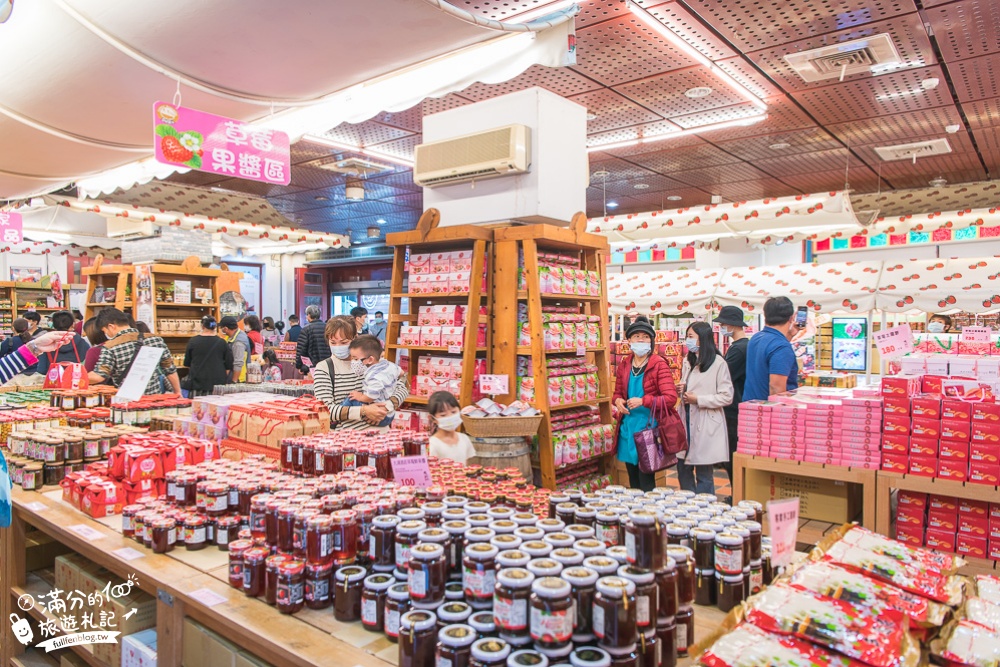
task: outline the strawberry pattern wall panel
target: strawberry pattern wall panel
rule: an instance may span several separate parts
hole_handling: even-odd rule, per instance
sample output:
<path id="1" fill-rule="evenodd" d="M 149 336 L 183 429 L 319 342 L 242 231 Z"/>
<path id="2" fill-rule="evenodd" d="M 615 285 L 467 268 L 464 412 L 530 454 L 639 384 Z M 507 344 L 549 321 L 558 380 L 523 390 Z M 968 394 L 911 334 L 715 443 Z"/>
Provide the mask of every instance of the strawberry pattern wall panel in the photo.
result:
<path id="1" fill-rule="evenodd" d="M 750 313 L 762 313 L 764 302 L 772 296 L 788 296 L 796 306 L 807 306 L 811 312 L 828 314 L 836 312 L 865 313 L 874 307 L 882 263 L 875 261 L 812 265 L 808 264 L 767 267 L 744 267 L 726 270 L 714 296 L 720 306 L 735 305 Z"/>
<path id="2" fill-rule="evenodd" d="M 639 313 L 649 315 L 676 315 L 687 313 L 697 316 L 709 314 L 713 306 L 716 289 L 722 276 L 722 270 L 686 270 L 628 273 L 608 273 L 609 311 L 614 314 Z"/>
<path id="3" fill-rule="evenodd" d="M 962 311 L 978 313 L 1000 312 L 1000 263 L 995 257 L 937 260 L 917 260 L 885 263 L 878 289 L 877 307 L 890 312 L 904 312 L 916 310 L 932 313 L 939 312 L 948 313 Z"/>

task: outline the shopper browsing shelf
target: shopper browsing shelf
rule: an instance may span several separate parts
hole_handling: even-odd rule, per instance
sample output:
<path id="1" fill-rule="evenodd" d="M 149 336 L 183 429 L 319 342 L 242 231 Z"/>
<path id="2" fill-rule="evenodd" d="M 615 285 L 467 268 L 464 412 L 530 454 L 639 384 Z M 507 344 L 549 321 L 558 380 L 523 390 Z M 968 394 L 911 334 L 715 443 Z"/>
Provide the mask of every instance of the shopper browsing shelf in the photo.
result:
<path id="1" fill-rule="evenodd" d="M 649 491 L 655 488 L 655 474 L 641 472 L 638 466 L 638 455 L 633 435 L 656 425 L 651 415 L 655 401 L 661 401 L 657 409 L 673 408 L 677 402 L 677 390 L 669 367 L 663 358 L 653 353 L 654 330 L 647 318 L 640 315 L 627 327 L 626 334 L 632 352 L 623 358 L 617 369 L 613 404 L 619 414 L 619 424 L 617 458 L 626 464 L 630 487 Z"/>
<path id="2" fill-rule="evenodd" d="M 241 330 L 235 317 L 231 316 L 225 316 L 220 321 L 218 325 L 222 335 L 231 348 L 233 360 L 230 377 L 231 383 L 245 383 L 247 376 L 247 367 L 250 360 L 252 345 L 247 335 Z"/>
<path id="3" fill-rule="evenodd" d="M 332 356 L 318 365 L 313 374 L 315 396 L 330 409 L 332 427 L 338 429 L 367 429 L 382 422 L 403 403 L 409 395 L 409 387 L 406 376 L 402 375 L 397 382 L 388 401 L 384 403 L 373 403 L 361 406 L 343 406 L 343 402 L 350 392 L 360 390 L 363 380 L 351 368 L 350 343 L 358 336 L 355 321 L 351 316 L 337 316 L 328 321 L 325 328 L 325 336 L 331 349 Z"/>
<path id="4" fill-rule="evenodd" d="M 374 320 L 369 329 L 369 333 L 376 336 L 383 345 L 384 346 L 386 342 L 387 321 L 384 318 L 384 314 L 380 311 L 376 311 L 374 315 Z"/>
<path id="5" fill-rule="evenodd" d="M 251 354 L 259 356 L 264 353 L 264 343 L 262 333 L 263 327 L 260 319 L 255 315 L 247 315 L 244 321 L 247 336 L 251 344 Z"/>
<path id="6" fill-rule="evenodd" d="M 429 455 L 433 457 L 450 459 L 464 465 L 468 464 L 470 459 L 477 454 L 468 435 L 457 431 L 462 425 L 460 406 L 455 396 L 446 391 L 438 391 L 430 396 L 427 405 L 428 412 L 436 428 L 429 440 Z"/>
<path id="7" fill-rule="evenodd" d="M 72 340 L 57 351 L 48 353 L 39 358 L 37 372 L 45 376 L 51 366 L 61 363 L 82 363 L 90 347 L 89 343 L 79 334 L 74 333 Z M 54 331 L 74 332 L 75 317 L 68 311 L 59 311 L 52 315 L 52 325 Z"/>
<path id="8" fill-rule="evenodd" d="M 173 393 L 180 394 L 180 385 L 176 367 L 171 354 L 162 338 L 144 334 L 131 325 L 129 317 L 117 308 L 105 308 L 97 314 L 96 325 L 108 339 L 101 353 L 95 371 L 89 374 L 90 383 L 109 383 L 120 388 L 132 365 L 141 347 L 157 348 L 162 352 L 158 372 L 153 372 L 143 393 L 147 394 L 161 393 L 161 379 L 165 377 Z"/>
<path id="9" fill-rule="evenodd" d="M 0 345 L 0 358 L 3 358 L 13 353 L 25 343 L 33 338 L 29 332 L 29 321 L 23 318 L 18 318 L 13 321 L 12 327 L 13 331 L 13 335 L 6 337 Z"/>
<path id="10" fill-rule="evenodd" d="M 70 338 L 69 332 L 47 332 L 25 341 L 11 353 L 0 358 L 0 385 L 4 384 L 16 376 L 37 363 L 39 354 L 55 351 L 64 345 Z"/>
<path id="11" fill-rule="evenodd" d="M 87 351 L 84 362 L 85 368 L 89 373 L 95 370 L 99 358 L 107 339 L 103 332 L 96 327 L 97 317 L 91 317 L 83 324 L 83 331 L 91 346 Z"/>
<path id="12" fill-rule="evenodd" d="M 200 335 L 193 337 L 187 345 L 183 364 L 189 369 L 185 388 L 190 391 L 192 397 L 212 394 L 215 386 L 226 384 L 234 366 L 234 359 L 232 347 L 224 338 L 218 336 L 218 325 L 213 317 L 207 316 L 202 319 L 202 330 Z"/>
<path id="13" fill-rule="evenodd" d="M 308 323 L 302 330 L 298 337 L 296 349 L 296 366 L 304 376 L 317 367 L 319 363 L 329 358 L 331 354 L 325 331 L 326 325 L 320 320 L 321 314 L 319 307 L 312 304 L 306 310 L 306 316 Z"/>
<path id="14" fill-rule="evenodd" d="M 283 378 L 282 366 L 276 354 L 273 350 L 266 350 L 263 354 L 262 358 L 263 378 L 265 382 L 281 382 Z"/>
<path id="15" fill-rule="evenodd" d="M 732 403 L 734 390 L 727 363 L 717 349 L 711 325 L 705 322 L 696 322 L 688 327 L 685 341 L 688 351 L 683 366 L 682 377 L 686 379 L 682 388 L 683 420 L 687 432 L 688 450 L 678 454 L 678 477 L 681 489 L 698 493 L 714 494 L 714 464 L 729 461 L 729 448 L 724 407 Z"/>
<path id="16" fill-rule="evenodd" d="M 725 355 L 733 387 L 733 401 L 724 410 L 726 422 L 730 455 L 725 467 L 731 483 L 733 483 L 732 466 L 732 459 L 738 445 L 738 422 L 739 404 L 742 400 L 743 389 L 746 376 L 746 354 L 749 341 L 744 330 L 745 324 L 743 311 L 737 306 L 724 306 L 714 322 L 720 325 L 722 337 L 731 340 Z"/>
<path id="17" fill-rule="evenodd" d="M 751 338 L 747 348 L 746 377 L 742 401 L 766 400 L 772 395 L 794 390 L 798 388 L 798 365 L 790 340 L 798 330 L 795 324 L 795 307 L 788 297 L 772 297 L 765 302 L 764 309 L 765 327 Z"/>
<path id="18" fill-rule="evenodd" d="M 288 319 L 289 323 L 289 329 L 286 333 L 284 339 L 285 342 L 297 342 L 302 329 L 299 323 L 299 319 L 297 315 L 291 314 Z"/>
<path id="19" fill-rule="evenodd" d="M 265 347 L 278 347 L 282 339 L 280 331 L 276 328 L 274 319 L 269 316 L 265 316 L 262 321 L 263 329 L 261 333 Z"/>
<path id="20" fill-rule="evenodd" d="M 382 358 L 383 349 L 377 338 L 369 334 L 363 334 L 354 339 L 349 346 L 352 371 L 362 379 L 361 389 L 350 392 L 342 404 L 348 407 L 367 405 L 374 403 L 388 404 L 402 371 L 397 365 Z M 379 425 L 390 426 L 393 417 L 387 415 Z"/>

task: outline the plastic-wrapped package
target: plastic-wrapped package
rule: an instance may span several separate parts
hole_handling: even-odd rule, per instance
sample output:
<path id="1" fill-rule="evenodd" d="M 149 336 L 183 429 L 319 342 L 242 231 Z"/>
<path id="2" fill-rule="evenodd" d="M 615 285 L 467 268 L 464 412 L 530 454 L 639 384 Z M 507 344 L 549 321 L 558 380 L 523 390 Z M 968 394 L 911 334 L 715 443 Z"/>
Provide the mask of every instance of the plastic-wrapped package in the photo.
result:
<path id="1" fill-rule="evenodd" d="M 892 558 L 906 564 L 919 564 L 924 569 L 931 570 L 945 574 L 953 574 L 965 563 L 960 557 L 919 547 L 908 546 L 900 542 L 883 536 L 861 527 L 855 526 L 844 535 L 841 541 L 846 544 Z"/>
<path id="2" fill-rule="evenodd" d="M 747 601 L 746 620 L 765 630 L 806 640 L 864 662 L 873 667 L 900 667 L 916 665 L 919 660 L 919 649 L 907 633 L 903 615 L 896 610 L 886 610 L 879 614 L 870 609 L 783 583 L 777 583 Z"/>
<path id="3" fill-rule="evenodd" d="M 708 667 L 759 667 L 763 665 L 770 667 L 864 667 L 862 663 L 829 651 L 821 647 L 792 637 L 773 634 L 765 631 L 753 625 L 744 623 L 715 641 L 701 656 L 700 663 Z"/>
<path id="4" fill-rule="evenodd" d="M 1000 605 L 995 604 L 986 600 L 979 598 L 970 598 L 966 600 L 965 609 L 965 615 L 971 621 L 984 626 L 995 632 L 1000 631 Z"/>
<path id="5" fill-rule="evenodd" d="M 984 627 L 963 619 L 950 628 L 950 633 L 944 641 L 944 649 L 941 653 L 941 657 L 948 661 L 965 665 L 973 665 L 977 667 L 997 667 L 1000 663 L 1000 636 Z"/>
<path id="6" fill-rule="evenodd" d="M 808 564 L 791 574 L 790 583 L 826 596 L 844 600 L 860 606 L 868 607 L 880 614 L 887 609 L 898 610 L 910 618 L 911 622 L 926 626 L 942 626 L 949 610 L 946 606 L 888 583 L 875 580 L 864 575 L 830 563 L 820 562 Z"/>
<path id="7" fill-rule="evenodd" d="M 989 575 L 977 575 L 976 580 L 977 594 L 979 598 L 995 603 L 1000 604 L 1000 578 Z"/>

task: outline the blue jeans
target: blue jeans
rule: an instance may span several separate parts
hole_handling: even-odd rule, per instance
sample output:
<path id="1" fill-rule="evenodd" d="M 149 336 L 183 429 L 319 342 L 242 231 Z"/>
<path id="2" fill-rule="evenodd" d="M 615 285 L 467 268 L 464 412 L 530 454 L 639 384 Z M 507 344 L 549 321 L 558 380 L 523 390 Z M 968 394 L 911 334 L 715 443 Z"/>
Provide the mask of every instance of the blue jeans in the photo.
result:
<path id="1" fill-rule="evenodd" d="M 368 405 L 368 404 L 348 398 L 345 398 L 341 405 L 349 407 L 358 407 Z M 391 426 L 394 414 L 390 414 L 381 421 L 378 425 L 380 427 L 384 427 Z"/>
<path id="2" fill-rule="evenodd" d="M 694 465 L 689 465 L 683 460 L 679 458 L 677 466 L 679 482 L 682 490 L 700 493 L 714 494 L 715 490 L 714 483 L 714 464 Z"/>

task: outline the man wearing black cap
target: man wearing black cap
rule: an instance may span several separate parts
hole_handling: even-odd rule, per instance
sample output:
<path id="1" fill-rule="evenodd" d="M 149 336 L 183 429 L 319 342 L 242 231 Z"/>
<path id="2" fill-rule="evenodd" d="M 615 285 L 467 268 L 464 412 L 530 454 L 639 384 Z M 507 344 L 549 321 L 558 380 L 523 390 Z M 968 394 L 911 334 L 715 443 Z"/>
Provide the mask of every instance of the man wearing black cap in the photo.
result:
<path id="1" fill-rule="evenodd" d="M 219 329 L 225 339 L 229 344 L 233 354 L 233 365 L 231 373 L 231 382 L 236 383 L 246 382 L 248 364 L 252 348 L 248 336 L 241 330 L 235 317 L 231 316 L 224 316 L 219 323 Z"/>
<path id="2" fill-rule="evenodd" d="M 739 403 L 742 401 L 743 389 L 746 377 L 746 353 L 749 342 L 744 329 L 745 323 L 743 310 L 735 306 L 724 306 L 714 322 L 719 324 L 723 337 L 731 340 L 725 356 L 734 388 L 733 402 L 723 408 L 726 417 L 730 454 L 729 460 L 724 466 L 733 485 L 732 457 L 737 448 Z"/>

